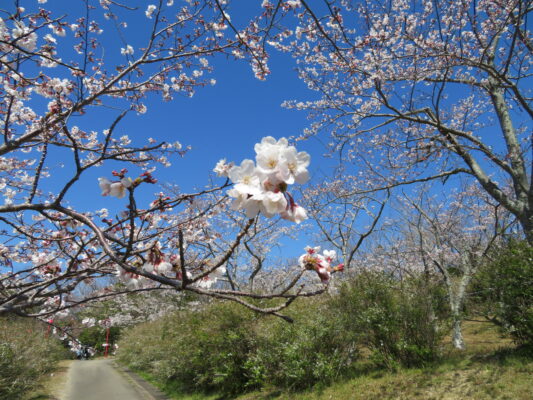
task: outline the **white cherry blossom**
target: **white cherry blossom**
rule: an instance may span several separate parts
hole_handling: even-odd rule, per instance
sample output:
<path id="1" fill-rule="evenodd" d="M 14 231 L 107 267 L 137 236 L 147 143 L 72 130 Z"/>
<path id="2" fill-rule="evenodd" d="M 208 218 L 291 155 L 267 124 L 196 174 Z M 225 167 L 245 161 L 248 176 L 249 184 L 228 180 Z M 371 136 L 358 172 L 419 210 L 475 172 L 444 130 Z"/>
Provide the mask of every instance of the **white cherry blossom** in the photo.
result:
<path id="1" fill-rule="evenodd" d="M 225 158 L 224 158 L 220 160 L 219 160 L 213 170 L 219 177 L 228 177 L 229 170 L 234 166 L 234 162 L 227 163 Z"/>
<path id="2" fill-rule="evenodd" d="M 324 249 L 323 254 L 325 258 L 329 263 L 333 262 L 336 258 L 336 254 L 335 250 L 325 250 Z"/>
<path id="3" fill-rule="evenodd" d="M 148 5 L 147 10 L 145 12 L 146 17 L 151 19 L 153 12 L 158 8 L 154 5 Z"/>
<path id="4" fill-rule="evenodd" d="M 295 147 L 291 146 L 282 150 L 282 163 L 280 163 L 279 174 L 280 178 L 288 184 L 292 184 L 295 182 L 299 184 L 305 184 L 309 179 L 309 173 L 307 169 L 310 163 L 310 155 L 306 152 L 297 152 Z"/>
<path id="5" fill-rule="evenodd" d="M 105 177 L 102 177 L 98 178 L 100 188 L 102 191 L 101 195 L 104 196 L 105 196 L 109 195 L 110 191 L 111 182 L 106 178 Z"/>
<path id="6" fill-rule="evenodd" d="M 310 178 L 307 169 L 310 162 L 310 156 L 305 152 L 297 152 L 295 146 L 289 146 L 286 138 L 276 139 L 268 135 L 255 145 L 257 167 L 250 159 L 243 160 L 240 166 L 234 166 L 229 169 L 228 176 L 235 186 L 226 193 L 234 199 L 232 208 L 236 210 L 244 209 L 249 218 L 256 216 L 260 212 L 268 218 L 278 214 L 283 218 L 297 223 L 301 222 L 307 218 L 307 214 L 304 209 L 296 204 L 291 196 L 287 191 L 287 186 L 295 183 L 304 183 Z M 227 169 L 225 159 L 219 161 L 214 170 L 219 176 L 223 176 Z"/>
<path id="7" fill-rule="evenodd" d="M 124 198 L 126 194 L 128 188 L 133 187 L 133 181 L 131 178 L 127 177 L 122 178 L 119 182 L 110 182 L 107 178 L 103 177 L 98 178 L 100 188 L 102 191 L 101 195 L 104 196 L 108 196 L 108 195 L 119 198 Z"/>
<path id="8" fill-rule="evenodd" d="M 125 197 L 126 193 L 126 187 L 120 182 L 110 183 L 110 189 L 109 194 L 114 197 L 116 197 L 120 199 Z"/>
<path id="9" fill-rule="evenodd" d="M 173 267 L 171 263 L 164 261 L 157 265 L 156 269 L 158 273 L 165 276 L 171 274 L 173 271 Z"/>
<path id="10" fill-rule="evenodd" d="M 308 218 L 306 210 L 303 207 L 296 205 L 293 207 L 291 207 L 280 214 L 282 218 L 293 222 L 300 223 Z"/>
<path id="11" fill-rule="evenodd" d="M 335 272 L 339 272 L 344 270 L 344 265 L 340 264 L 334 267 L 331 266 L 331 262 L 333 262 L 336 256 L 336 252 L 333 250 L 324 250 L 323 254 L 319 254 L 320 247 L 313 247 L 307 246 L 305 249 L 305 253 L 299 257 L 298 263 L 303 269 L 315 271 L 323 283 L 328 283 L 331 277 L 331 274 Z"/>
<path id="12" fill-rule="evenodd" d="M 268 191 L 263 195 L 262 203 L 265 209 L 268 213 L 273 215 L 275 214 L 284 212 L 287 208 L 287 201 L 284 195 L 281 191 L 276 192 Z"/>
<path id="13" fill-rule="evenodd" d="M 124 55 L 132 55 L 134 54 L 134 50 L 132 46 L 131 45 L 127 45 L 126 48 L 121 48 L 121 54 Z"/>
<path id="14" fill-rule="evenodd" d="M 228 173 L 229 178 L 235 183 L 235 188 L 238 192 L 245 193 L 252 195 L 261 193 L 260 183 L 260 179 L 258 175 L 254 164 L 252 160 L 246 159 L 242 161 L 241 166 L 235 166 L 230 169 Z"/>

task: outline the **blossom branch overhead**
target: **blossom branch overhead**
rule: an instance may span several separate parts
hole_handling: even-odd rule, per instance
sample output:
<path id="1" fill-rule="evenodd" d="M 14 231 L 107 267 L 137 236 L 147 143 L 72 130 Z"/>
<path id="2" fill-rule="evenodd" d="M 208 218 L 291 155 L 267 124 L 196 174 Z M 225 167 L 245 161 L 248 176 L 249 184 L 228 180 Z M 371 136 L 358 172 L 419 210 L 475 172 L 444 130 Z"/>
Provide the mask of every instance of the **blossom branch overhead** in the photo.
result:
<path id="1" fill-rule="evenodd" d="M 266 138 L 256 145 L 256 161 L 245 160 L 238 166 L 217 166 L 229 179 L 224 183 L 186 194 L 176 186 L 162 186 L 149 201 L 145 198 L 147 189 L 159 184 L 157 169 L 181 162 L 188 150 L 178 142 L 166 143 L 131 131 L 121 132 L 125 118 L 134 118 L 151 111 L 148 103 L 159 96 L 161 101 L 172 101 L 175 96 L 191 97 L 197 90 L 217 83 L 211 76 L 214 57 L 249 61 L 256 77 L 262 79 L 269 73 L 257 16 L 242 25 L 231 19 L 229 2 L 209 0 L 181 2 L 159 1 L 149 4 L 138 2 L 124 4 L 112 0 L 84 2 L 80 7 L 58 9 L 52 2 L 20 0 L 0 14 L 0 133 L 0 185 L 3 197 L 0 213 L 0 312 L 61 318 L 91 302 L 131 293 L 156 292 L 167 288 L 174 293 L 188 291 L 203 295 L 245 302 L 247 307 L 261 311 L 260 307 L 244 300 L 257 295 L 258 285 L 251 291 L 240 290 L 253 272 L 243 276 L 241 266 L 244 243 L 260 253 L 266 266 L 270 248 L 254 245 L 262 218 L 276 216 L 299 223 L 307 218 L 306 212 L 295 200 L 288 187 L 308 182 L 310 156 L 289 145 L 286 139 Z M 286 291 L 264 290 L 264 298 L 278 299 L 281 304 L 262 310 L 276 316 L 298 296 L 318 294 L 320 290 L 304 290 L 287 268 L 276 271 L 280 280 L 289 279 L 290 284 L 281 286 Z M 77 196 L 92 184 L 103 196 L 86 197 L 88 209 L 77 209 Z M 104 122 L 102 110 L 116 113 L 106 129 L 93 127 Z M 93 181 L 96 168 L 114 172 L 99 175 L 98 183 Z"/>

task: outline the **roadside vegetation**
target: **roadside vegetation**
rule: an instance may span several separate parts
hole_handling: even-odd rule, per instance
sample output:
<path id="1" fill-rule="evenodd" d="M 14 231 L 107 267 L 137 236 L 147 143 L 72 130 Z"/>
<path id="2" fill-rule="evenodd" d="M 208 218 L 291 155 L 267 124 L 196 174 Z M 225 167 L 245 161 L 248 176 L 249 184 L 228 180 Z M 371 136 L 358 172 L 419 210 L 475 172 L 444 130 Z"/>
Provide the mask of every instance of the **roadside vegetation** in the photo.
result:
<path id="1" fill-rule="evenodd" d="M 2 317 L 0 321 L 0 400 L 8 400 L 21 399 L 26 394 L 36 389 L 40 383 L 40 379 L 53 371 L 58 360 L 70 357 L 69 351 L 52 335 L 48 331 L 47 327 L 37 321 L 23 318 L 11 317 Z"/>
<path id="2" fill-rule="evenodd" d="M 533 389 L 533 352 L 531 347 L 530 322 L 533 299 L 530 292 L 531 248 L 522 244 L 513 244 L 485 266 L 474 286 L 476 293 L 463 313 L 463 332 L 467 349 L 462 351 L 453 348 L 450 335 L 451 319 L 446 302 L 446 292 L 438 281 L 424 275 L 399 278 L 387 272 L 362 272 L 344 282 L 335 292 L 315 298 L 300 299 L 292 305 L 288 313 L 295 321 L 293 325 L 275 317 L 255 314 L 233 303 L 213 303 L 200 310 L 178 312 L 129 330 L 121 338 L 118 359 L 177 399 L 235 398 L 244 400 L 261 399 L 494 399 L 528 399 Z M 513 285 L 513 297 L 502 296 L 499 288 Z M 497 295 L 499 310 L 487 311 L 494 300 Z M 514 281 L 521 275 L 524 285 Z"/>
<path id="3" fill-rule="evenodd" d="M 416 273 L 400 276 L 388 271 L 364 270 L 332 286 L 327 294 L 316 297 L 297 299 L 285 313 L 295 321 L 291 324 L 277 317 L 255 313 L 233 302 L 195 302 L 161 318 L 120 329 L 117 359 L 164 391 L 170 398 L 184 400 L 236 399 L 240 400 L 293 399 L 297 400 L 356 399 L 529 399 L 533 389 L 532 311 L 533 307 L 533 255 L 531 247 L 523 242 L 510 241 L 507 247 L 496 251 L 491 257 L 492 261 L 480 266 L 461 316 L 466 350 L 457 350 L 452 344 L 452 318 L 447 303 L 447 291 L 436 274 Z M 59 360 L 71 357 L 64 345 L 51 335 L 47 326 L 32 320 L 19 318 L 2 318 L 0 326 L 0 400 L 50 398 L 43 395 Z M 98 326 L 82 329 L 83 343 L 103 343 L 104 328 Z M 272 303 L 264 302 L 260 306 L 269 307 Z"/>

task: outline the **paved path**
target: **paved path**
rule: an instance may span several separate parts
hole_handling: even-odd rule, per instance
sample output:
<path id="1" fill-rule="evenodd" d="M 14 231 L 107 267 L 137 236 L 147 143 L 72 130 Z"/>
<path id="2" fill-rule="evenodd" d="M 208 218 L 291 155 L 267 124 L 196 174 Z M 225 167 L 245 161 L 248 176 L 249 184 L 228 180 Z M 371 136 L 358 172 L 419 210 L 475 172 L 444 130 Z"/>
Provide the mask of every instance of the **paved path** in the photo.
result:
<path id="1" fill-rule="evenodd" d="M 61 400 L 144 400 L 153 399 L 138 385 L 127 379 L 113 367 L 110 360 L 101 359 L 99 360 L 92 360 L 74 361 L 70 368 L 65 389 L 65 395 Z"/>

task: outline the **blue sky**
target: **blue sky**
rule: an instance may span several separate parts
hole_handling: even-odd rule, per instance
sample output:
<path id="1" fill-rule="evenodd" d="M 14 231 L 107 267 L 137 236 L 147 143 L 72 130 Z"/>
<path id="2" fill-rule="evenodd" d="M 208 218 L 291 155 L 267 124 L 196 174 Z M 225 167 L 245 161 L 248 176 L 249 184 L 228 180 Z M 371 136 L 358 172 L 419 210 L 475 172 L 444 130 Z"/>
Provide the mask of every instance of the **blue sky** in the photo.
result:
<path id="1" fill-rule="evenodd" d="M 288 55 L 272 50 L 269 65 L 272 72 L 266 81 L 260 81 L 254 77 L 252 70 L 246 61 L 235 61 L 218 56 L 208 58 L 215 71 L 206 78 L 216 78 L 216 85 L 198 89 L 192 98 L 176 95 L 173 101 L 163 102 L 160 96 L 151 96 L 143 102 L 148 106 L 148 113 L 141 115 L 131 111 L 117 128 L 115 136 L 129 135 L 135 142 L 145 144 L 148 137 L 171 142 L 178 141 L 193 148 L 182 158 L 176 157 L 169 168 L 159 167 L 154 176 L 162 183 L 166 182 L 178 184 L 184 191 L 191 191 L 208 183 L 210 173 L 218 160 L 222 158 L 239 163 L 244 158 L 255 158 L 253 147 L 263 136 L 286 137 L 299 135 L 309 122 L 306 118 L 306 113 L 287 110 L 281 107 L 282 101 L 290 99 L 308 99 L 317 98 L 297 76 L 293 59 Z M 120 55 L 120 48 L 130 43 L 136 50 L 135 56 L 146 42 L 151 21 L 144 16 L 144 9 L 154 1 L 139 1 L 130 3 L 139 5 L 139 11 L 133 13 L 124 11 L 129 26 L 121 30 L 122 34 L 118 34 L 113 22 L 102 18 L 102 11 L 98 5 L 90 17 L 100 21 L 104 34 L 95 37 L 103 43 L 103 53 L 97 52 L 97 56 L 104 55 L 107 70 L 113 70 L 115 64 L 125 62 L 125 57 Z M 89 115 L 71 117 L 70 125 L 76 125 L 87 131 L 94 130 L 100 132 L 107 129 L 121 110 L 93 109 Z M 31 1 L 21 3 L 29 11 L 34 7 L 43 7 L 53 10 L 55 15 L 67 14 L 66 21 L 72 22 L 84 13 L 82 1 L 50 0 L 44 6 Z M 233 2 L 230 11 L 233 23 L 238 26 L 248 22 L 248 17 L 260 9 L 260 2 L 240 0 Z M 308 151 L 312 156 L 311 171 L 322 171 L 326 168 L 321 156 L 327 151 L 318 138 L 298 143 L 297 149 Z M 109 163 L 88 173 L 76 186 L 85 190 L 94 186 L 95 194 L 98 189 L 97 177 L 104 176 L 111 178 L 111 172 L 117 165 Z M 67 29 L 67 37 L 58 39 L 59 54 L 64 60 L 81 58 L 72 51 L 72 32 Z M 105 203 L 88 195 L 79 196 L 75 189 L 68 198 L 71 204 L 93 210 L 95 203 Z M 137 192 L 148 201 L 153 200 L 152 193 L 159 192 L 159 188 L 147 185 Z M 57 163 L 65 163 L 64 171 L 68 173 L 71 163 L 69 154 L 57 156 Z M 42 71 L 55 76 L 62 74 L 60 68 Z M 46 188 L 54 188 L 58 181 L 43 182 Z M 44 108 L 47 101 L 37 100 Z M 64 172 L 57 172 L 57 177 L 61 177 Z M 181 3 L 177 0 L 173 10 Z"/>
<path id="2" fill-rule="evenodd" d="M 272 50 L 269 65 L 271 72 L 266 81 L 256 79 L 247 61 L 235 61 L 220 57 L 208 57 L 215 70 L 207 77 L 216 79 L 217 83 L 197 90 L 192 98 L 176 95 L 173 101 L 164 102 L 160 96 L 151 95 L 144 102 L 149 110 L 143 116 L 131 111 L 116 129 L 115 138 L 127 134 L 135 142 L 145 144 L 147 138 L 151 137 L 161 141 L 178 142 L 193 148 L 183 158 L 177 157 L 171 161 L 173 166 L 166 168 L 159 166 L 154 175 L 160 183 L 171 183 L 179 185 L 183 192 L 191 192 L 208 184 L 211 172 L 218 160 L 222 158 L 240 163 L 244 158 L 255 158 L 254 146 L 263 136 L 285 137 L 298 136 L 308 124 L 306 113 L 287 110 L 281 107 L 282 102 L 289 99 L 305 100 L 317 97 L 297 76 L 293 59 L 289 56 Z M 97 178 L 102 176 L 112 179 L 111 171 L 119 165 L 115 163 L 107 163 L 90 171 L 73 187 L 67 199 L 68 203 L 82 211 L 91 211 L 104 207 L 109 209 L 112 214 L 123 209 L 128 200 L 100 196 Z M 124 57 L 120 55 L 120 48 L 130 43 L 137 49 L 146 43 L 147 20 L 142 12 L 137 14 L 134 19 L 128 18 L 128 28 L 124 29 L 126 42 L 120 40 L 112 23 L 101 18 L 101 11 L 97 9 L 93 15 L 101 22 L 104 34 L 97 38 L 102 41 L 107 70 L 112 70 L 115 63 L 124 63 Z M 101 132 L 109 127 L 121 110 L 112 110 L 105 108 L 92 109 L 88 115 L 71 117 L 70 126 L 77 125 L 84 130 Z M 327 150 L 318 138 L 297 143 L 297 149 L 309 152 L 312 157 L 310 169 L 313 175 L 321 175 L 334 164 L 321 157 Z M 42 189 L 54 191 L 65 182 L 61 179 L 72 174 L 72 159 L 69 153 L 62 152 L 50 160 L 50 168 L 63 163 L 65 168 L 55 170 L 51 178 L 42 181 Z M 52 9 L 59 7 L 58 12 L 67 14 L 67 21 L 72 22 L 81 12 L 81 1 L 67 2 L 50 0 L 44 7 Z M 159 185 L 143 185 L 136 190 L 139 208 L 143 208 L 154 199 L 153 194 L 161 190 Z M 232 8 L 239 13 L 232 13 L 232 21 L 238 25 L 240 20 L 244 21 L 247 14 L 259 7 L 260 3 L 241 0 L 239 6 Z M 295 256 L 300 254 L 308 239 L 302 231 L 302 239 L 297 242 L 286 240 L 284 256 Z M 58 38 L 60 54 L 66 61 L 72 53 L 72 33 L 68 30 L 66 38 Z M 44 70 L 55 77 L 61 70 Z M 130 169 L 131 176 L 135 177 L 140 172 Z M 38 100 L 43 108 L 47 101 Z M 27 8 L 32 6 L 30 1 Z"/>
<path id="3" fill-rule="evenodd" d="M 288 55 L 271 50 L 270 68 L 272 72 L 265 81 L 259 81 L 254 77 L 250 67 L 245 61 L 233 61 L 220 57 L 208 58 L 215 69 L 210 77 L 216 79 L 216 85 L 197 90 L 192 98 L 176 96 L 172 102 L 163 102 L 160 96 L 150 96 L 146 102 L 149 111 L 143 115 L 129 114 L 117 128 L 117 137 L 127 133 L 132 139 L 144 144 L 146 138 L 151 137 L 165 141 L 179 141 L 185 146 L 189 145 L 193 148 L 185 157 L 173 159 L 171 168 L 159 168 L 154 176 L 162 183 L 166 182 L 178 184 L 184 191 L 191 191 L 208 183 L 210 172 L 218 160 L 222 158 L 239 163 L 243 158 L 254 158 L 253 145 L 269 134 L 277 138 L 299 135 L 309 123 L 304 112 L 286 110 L 279 105 L 287 99 L 309 100 L 318 97 L 297 77 L 294 60 Z M 142 10 L 153 1 L 136 1 L 128 4 L 139 4 L 141 9 L 133 18 L 127 17 L 129 27 L 124 30 L 125 42 L 116 34 L 112 21 L 103 21 L 102 26 L 104 33 L 101 37 L 108 69 L 112 69 L 114 63 L 124 62 L 124 57 L 120 55 L 120 48 L 130 43 L 137 49 L 146 43 L 146 35 L 150 20 L 146 19 Z M 74 205 L 87 210 L 104 207 L 112 209 L 123 207 L 127 201 L 110 198 L 102 198 L 99 193 L 97 178 L 102 175 L 110 178 L 114 165 L 108 164 L 96 169 L 76 185 L 68 199 Z M 321 140 L 328 141 L 327 133 L 297 144 L 297 148 L 311 153 L 312 158 L 310 170 L 314 176 L 327 174 L 335 161 L 321 157 L 327 151 Z M 80 125 L 81 129 L 101 131 L 107 128 L 120 111 L 104 109 L 87 116 L 72 118 L 71 123 Z M 238 26 L 247 21 L 247 17 L 259 9 L 260 1 L 238 0 L 232 3 L 232 21 Z M 82 1 L 50 0 L 45 6 L 70 15 L 66 19 L 71 23 L 81 10 Z M 143 207 L 153 199 L 152 194 L 159 191 L 158 187 L 144 185 L 137 191 L 140 198 L 139 207 Z M 62 49 L 68 49 L 71 45 L 72 33 L 68 31 L 66 39 L 59 39 Z M 36 1 L 26 1 L 22 3 L 29 8 L 38 6 Z M 52 188 L 57 182 L 50 180 L 45 185 Z M 101 12 L 98 8 L 94 13 L 101 20 Z M 67 160 L 65 171 L 70 166 Z M 66 160 L 58 158 L 58 163 Z"/>
<path id="4" fill-rule="evenodd" d="M 177 161 L 170 169 L 179 173 L 186 164 L 187 174 L 179 179 L 185 187 L 200 184 L 207 179 L 207 174 L 221 157 L 238 162 L 245 158 L 254 158 L 253 145 L 265 136 L 286 137 L 300 134 L 308 122 L 305 114 L 284 109 L 280 106 L 283 100 L 295 97 L 300 98 L 310 94 L 303 82 L 298 79 L 287 58 L 277 54 L 271 63 L 272 75 L 265 81 L 257 81 L 246 62 L 216 61 L 213 76 L 218 82 L 215 86 L 199 89 L 192 98 L 180 97 L 171 102 L 161 103 L 156 99 L 150 106 L 147 114 L 134 118 L 129 118 L 125 125 L 131 123 L 131 128 L 141 133 L 148 132 L 155 137 L 165 140 L 178 140 L 184 145 L 191 145 L 193 150 L 182 159 Z M 313 154 L 312 167 L 315 168 L 319 157 L 325 150 L 318 142 L 310 141 L 298 144 L 297 148 Z"/>
<path id="5" fill-rule="evenodd" d="M 184 146 L 189 145 L 193 148 L 182 158 L 176 157 L 169 168 L 159 167 L 154 176 L 162 183 L 177 183 L 183 191 L 191 191 L 208 183 L 210 174 L 217 161 L 222 158 L 239 163 L 245 158 L 255 159 L 254 144 L 260 141 L 262 137 L 270 135 L 276 137 L 299 135 L 309 122 L 306 118 L 306 113 L 288 110 L 281 107 L 282 101 L 293 98 L 308 98 L 314 95 L 297 76 L 289 56 L 277 53 L 270 62 L 271 74 L 266 81 L 257 81 L 246 61 L 237 62 L 221 60 L 214 63 L 215 69 L 212 75 L 217 81 L 216 85 L 198 90 L 192 98 L 176 96 L 172 102 L 164 102 L 158 97 L 147 103 L 148 112 L 142 116 L 132 113 L 125 119 L 116 133 L 127 133 L 133 137 L 146 136 L 168 141 L 180 141 Z M 297 149 L 309 152 L 312 156 L 310 169 L 313 175 L 323 175 L 326 160 L 322 156 L 327 150 L 317 138 L 297 143 Z M 310 238 L 302 231 L 299 240 L 283 240 L 281 249 L 277 249 L 275 253 L 288 257 L 299 256 Z M 141 198 L 148 202 L 153 199 L 152 194 L 160 191 L 158 186 L 143 185 L 137 191 Z M 95 171 L 97 175 L 110 174 L 111 168 L 103 166 Z M 105 198 L 106 203 L 113 202 L 122 205 L 126 203 L 124 199 Z M 218 178 L 215 182 L 222 183 L 224 179 Z M 88 199 L 88 204 L 94 204 Z"/>

